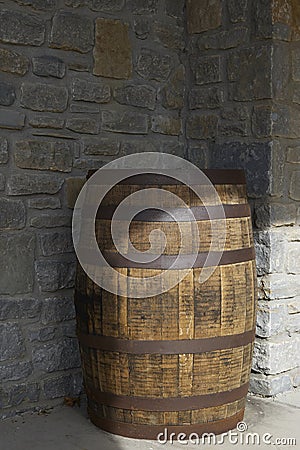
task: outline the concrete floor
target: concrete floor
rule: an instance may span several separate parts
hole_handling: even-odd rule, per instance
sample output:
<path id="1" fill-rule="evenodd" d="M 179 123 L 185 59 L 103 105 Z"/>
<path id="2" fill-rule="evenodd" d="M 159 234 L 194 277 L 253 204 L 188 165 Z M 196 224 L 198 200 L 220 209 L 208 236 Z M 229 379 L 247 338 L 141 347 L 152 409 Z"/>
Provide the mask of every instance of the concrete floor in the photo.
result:
<path id="1" fill-rule="evenodd" d="M 142 450 L 154 450 L 160 448 L 171 449 L 214 448 L 218 447 L 224 450 L 237 448 L 268 449 L 300 449 L 300 389 L 287 394 L 283 394 L 274 399 L 263 399 L 249 395 L 244 422 L 249 426 L 246 432 L 237 434 L 245 437 L 247 433 L 258 433 L 261 437 L 265 432 L 272 435 L 271 441 L 273 445 L 260 444 L 248 445 L 240 443 L 231 444 L 227 438 L 226 443 L 215 445 L 191 444 L 185 445 L 178 443 L 163 445 L 156 442 L 132 440 L 108 434 L 96 428 L 86 417 L 84 407 L 80 408 L 76 407 L 72 408 L 65 406 L 57 408 L 46 414 L 28 413 L 13 419 L 3 420 L 0 424 L 0 450 Z M 276 438 L 294 438 L 298 441 L 296 445 L 283 445 L 275 444 Z"/>

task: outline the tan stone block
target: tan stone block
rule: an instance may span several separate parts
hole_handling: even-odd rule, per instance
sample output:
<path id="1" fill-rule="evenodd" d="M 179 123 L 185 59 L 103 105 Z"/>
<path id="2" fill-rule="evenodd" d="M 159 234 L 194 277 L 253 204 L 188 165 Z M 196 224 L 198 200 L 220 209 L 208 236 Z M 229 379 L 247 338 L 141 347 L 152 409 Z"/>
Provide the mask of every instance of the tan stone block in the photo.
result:
<path id="1" fill-rule="evenodd" d="M 187 8 L 188 30 L 189 34 L 197 33 L 201 33 L 209 30 L 218 28 L 222 22 L 222 5 L 220 0 L 187 0 Z"/>
<path id="2" fill-rule="evenodd" d="M 117 20 L 98 18 L 96 21 L 96 28 L 95 45 L 93 53 L 94 57 L 94 68 L 93 73 L 96 75 L 110 78 L 123 79 L 129 79 L 132 75 L 132 57 L 131 44 L 129 39 L 128 24 L 122 22 Z"/>
<path id="3" fill-rule="evenodd" d="M 180 119 L 179 118 L 167 117 L 159 115 L 156 115 L 152 120 L 152 130 L 153 132 L 167 135 L 172 135 L 177 136 L 181 134 L 182 130 L 182 123 Z"/>

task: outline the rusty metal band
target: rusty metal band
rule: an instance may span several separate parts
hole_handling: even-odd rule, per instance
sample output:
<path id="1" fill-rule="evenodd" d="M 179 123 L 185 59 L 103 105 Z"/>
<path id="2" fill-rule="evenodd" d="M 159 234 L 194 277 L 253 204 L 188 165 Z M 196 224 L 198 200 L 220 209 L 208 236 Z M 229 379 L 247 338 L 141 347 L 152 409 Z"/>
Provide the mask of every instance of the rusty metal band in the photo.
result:
<path id="1" fill-rule="evenodd" d="M 145 173 L 133 176 L 131 175 L 132 171 L 130 169 L 104 169 L 109 176 L 109 172 L 115 173 L 117 171 L 125 178 L 118 184 L 129 185 L 184 185 L 180 181 L 174 178 L 176 175 L 176 170 L 170 170 L 170 176 L 153 173 Z M 236 169 L 206 169 L 202 171 L 208 178 L 213 185 L 222 185 L 226 184 L 231 185 L 242 185 L 246 184 L 246 179 L 244 170 Z M 197 178 L 196 178 L 190 173 L 188 181 L 189 185 L 208 185 Z M 88 179 L 97 171 L 91 169 L 88 173 L 87 178 Z M 180 170 L 177 171 L 180 175 Z"/>
<path id="2" fill-rule="evenodd" d="M 175 440 L 182 432 L 188 437 L 195 433 L 196 435 L 200 437 L 205 433 L 213 433 L 217 435 L 226 432 L 235 428 L 237 424 L 243 420 L 244 414 L 244 408 L 234 415 L 228 418 L 202 424 L 197 424 L 177 426 L 161 425 L 146 425 L 126 423 L 119 422 L 100 418 L 93 412 L 91 408 L 88 408 L 89 415 L 92 422 L 101 429 L 110 433 L 130 438 L 154 440 L 157 440 L 159 434 L 164 433 L 166 428 L 167 430 L 169 438 L 171 433 L 175 433 Z"/>
<path id="3" fill-rule="evenodd" d="M 213 220 L 228 218 L 234 218 L 251 217 L 251 210 L 249 204 L 245 203 L 245 204 L 210 206 L 198 206 L 187 208 L 180 208 L 168 209 L 168 212 L 152 208 L 147 209 L 137 214 L 132 221 L 153 222 L 190 222 L 192 214 L 196 221 Z M 118 206 L 104 206 L 99 208 L 97 215 L 97 220 L 111 220 Z M 130 206 L 126 209 L 130 214 Z"/>
<path id="4" fill-rule="evenodd" d="M 133 260 L 135 255 L 127 254 L 124 256 L 116 252 L 104 250 L 102 253 L 107 262 L 111 267 L 120 268 L 135 268 L 150 269 L 173 270 L 184 270 L 188 268 L 203 268 L 209 253 L 205 252 L 198 253 L 198 254 L 194 263 L 195 255 L 164 255 L 166 254 L 158 255 L 153 255 L 153 261 L 145 263 L 137 262 Z M 240 249 L 225 251 L 220 254 L 218 252 L 210 252 L 211 257 L 216 253 L 221 256 L 220 261 L 218 265 L 227 265 L 245 262 L 255 259 L 255 251 L 253 247 L 248 247 Z M 89 255 L 87 251 L 85 263 L 89 264 L 88 257 Z M 91 259 L 90 264 L 96 264 Z M 217 255 L 215 255 L 217 260 Z"/>
<path id="5" fill-rule="evenodd" d="M 189 354 L 198 354 L 217 350 L 230 349 L 245 346 L 254 341 L 255 334 L 255 330 L 251 330 L 243 333 L 209 338 L 178 340 L 137 340 L 121 339 L 109 336 L 105 336 L 86 334 L 78 332 L 78 337 L 82 346 L 104 351 L 117 352 L 139 355 L 146 354 L 159 354 L 166 355 Z"/>
<path id="6" fill-rule="evenodd" d="M 196 410 L 204 408 L 220 406 L 226 404 L 231 403 L 246 397 L 249 387 L 249 383 L 248 382 L 233 390 L 196 396 L 180 397 L 158 398 L 124 396 L 105 392 L 101 392 L 90 386 L 86 386 L 87 396 L 94 402 L 117 408 L 139 411 L 173 412 L 182 411 Z"/>

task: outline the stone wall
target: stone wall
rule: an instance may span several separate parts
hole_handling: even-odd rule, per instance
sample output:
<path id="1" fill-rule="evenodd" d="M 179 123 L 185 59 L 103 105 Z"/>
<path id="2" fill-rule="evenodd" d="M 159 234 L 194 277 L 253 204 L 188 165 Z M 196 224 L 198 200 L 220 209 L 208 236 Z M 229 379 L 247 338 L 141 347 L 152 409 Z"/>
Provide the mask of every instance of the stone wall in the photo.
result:
<path id="1" fill-rule="evenodd" d="M 75 332 L 73 297 L 75 262 L 70 228 L 73 203 L 89 168 L 100 168 L 107 161 L 128 153 L 147 151 L 163 151 L 183 156 L 185 149 L 182 119 L 185 107 L 184 60 L 185 37 L 184 2 L 171 0 L 86 0 L 45 0 L 7 1 L 0 11 L 0 129 L 0 229 L 0 379 L 2 386 L 0 394 L 0 409 L 5 417 L 18 411 L 52 405 L 65 396 L 77 396 L 81 390 L 80 362 Z"/>
<path id="2" fill-rule="evenodd" d="M 246 170 L 249 196 L 253 212 L 259 280 L 259 299 L 257 331 L 251 386 L 252 392 L 264 395 L 273 395 L 290 389 L 300 384 L 300 264 L 300 210 L 299 206 L 300 194 L 300 29 L 299 3 L 295 1 L 277 0 L 264 2 L 243 0 L 207 1 L 187 0 L 188 29 L 189 33 L 188 51 L 190 63 L 190 87 L 189 110 L 186 132 L 192 160 L 213 167 L 240 167 Z M 204 3 L 207 8 L 205 15 L 204 10 Z"/>
<path id="3" fill-rule="evenodd" d="M 299 8 L 296 2 L 253 2 L 248 0 L 87 0 L 7 0 L 0 13 L 0 192 L 0 253 L 0 379 L 1 383 L 0 406 L 2 418 L 19 411 L 54 405 L 65 396 L 77 396 L 82 389 L 79 356 L 75 332 L 73 297 L 75 261 L 71 237 L 72 207 L 89 168 L 100 168 L 104 163 L 124 154 L 145 151 L 164 151 L 182 156 L 202 167 L 244 167 L 247 173 L 249 194 L 254 214 L 260 293 L 256 348 L 251 390 L 260 394 L 272 395 L 299 383 L 298 361 L 299 301 L 299 178 L 300 169 L 299 98 Z"/>

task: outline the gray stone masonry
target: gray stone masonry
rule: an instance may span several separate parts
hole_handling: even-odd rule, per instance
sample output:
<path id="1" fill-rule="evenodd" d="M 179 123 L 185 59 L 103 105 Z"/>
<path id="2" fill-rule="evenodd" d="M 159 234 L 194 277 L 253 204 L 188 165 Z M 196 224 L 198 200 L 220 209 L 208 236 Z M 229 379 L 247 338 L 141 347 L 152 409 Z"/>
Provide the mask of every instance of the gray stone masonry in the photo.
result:
<path id="1" fill-rule="evenodd" d="M 97 169 L 118 156 L 144 151 L 167 152 L 187 158 L 201 167 L 245 167 L 254 221 L 259 281 L 259 297 L 257 332 L 251 391 L 265 395 L 273 395 L 299 384 L 299 362 L 295 355 L 299 354 L 300 282 L 299 249 L 300 201 L 300 26 L 296 12 L 296 1 L 281 2 L 252 2 L 248 0 L 95 0 L 29 0 L 5 3 L 0 13 L 0 255 L 0 378 L 3 387 L 0 394 L 0 416 L 11 416 L 18 412 L 58 404 L 66 396 L 78 396 L 82 389 L 79 354 L 75 331 L 73 292 L 76 265 L 71 236 L 72 209 L 89 169 Z"/>

